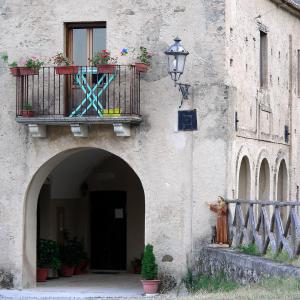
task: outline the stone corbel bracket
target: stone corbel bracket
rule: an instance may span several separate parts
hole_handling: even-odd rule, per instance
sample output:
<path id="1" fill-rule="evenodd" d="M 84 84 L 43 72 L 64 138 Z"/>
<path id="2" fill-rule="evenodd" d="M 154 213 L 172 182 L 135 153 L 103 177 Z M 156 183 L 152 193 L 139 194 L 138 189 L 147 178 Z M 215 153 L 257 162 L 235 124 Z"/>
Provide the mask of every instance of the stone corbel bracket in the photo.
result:
<path id="1" fill-rule="evenodd" d="M 113 124 L 115 134 L 117 135 L 115 136 L 122 137 L 127 137 L 131 136 L 131 129 L 130 124 L 116 123 Z"/>
<path id="2" fill-rule="evenodd" d="M 46 138 L 46 125 L 34 124 L 28 124 L 28 128 L 30 135 L 34 138 Z"/>
<path id="3" fill-rule="evenodd" d="M 79 137 L 84 138 L 88 137 L 88 125 L 84 124 L 70 124 L 71 132 L 73 133 L 74 137 Z"/>

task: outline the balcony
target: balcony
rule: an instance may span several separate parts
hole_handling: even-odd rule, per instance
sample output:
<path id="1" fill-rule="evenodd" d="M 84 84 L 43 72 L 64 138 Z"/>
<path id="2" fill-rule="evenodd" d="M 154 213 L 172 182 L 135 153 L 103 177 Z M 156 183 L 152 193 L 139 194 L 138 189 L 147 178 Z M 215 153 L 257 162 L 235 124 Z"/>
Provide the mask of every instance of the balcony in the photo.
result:
<path id="1" fill-rule="evenodd" d="M 86 137 L 89 124 L 109 124 L 113 125 L 115 133 L 120 136 L 130 136 L 130 126 L 140 123 L 142 120 L 140 113 L 140 73 L 135 71 L 135 66 L 116 65 L 115 70 L 105 73 L 96 67 L 85 66 L 73 67 L 71 74 L 61 74 L 59 70 L 55 67 L 43 67 L 38 70 L 32 70 L 31 74 L 16 76 L 16 121 L 28 125 L 30 131 L 34 137 L 45 137 L 46 133 L 46 126 L 55 125 L 70 125 L 74 135 L 80 137 Z"/>

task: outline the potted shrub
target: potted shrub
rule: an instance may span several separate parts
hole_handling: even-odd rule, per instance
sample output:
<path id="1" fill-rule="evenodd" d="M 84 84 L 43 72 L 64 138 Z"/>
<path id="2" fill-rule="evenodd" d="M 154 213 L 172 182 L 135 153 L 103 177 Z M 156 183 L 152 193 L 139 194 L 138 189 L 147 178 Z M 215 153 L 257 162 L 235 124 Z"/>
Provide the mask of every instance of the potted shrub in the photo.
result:
<path id="1" fill-rule="evenodd" d="M 75 266 L 74 275 L 80 275 L 84 273 L 87 266 L 87 253 L 85 252 L 83 240 L 79 241 L 77 241 L 77 238 L 73 238 L 75 244 L 76 242 L 76 250 L 78 257 L 78 264 Z"/>
<path id="2" fill-rule="evenodd" d="M 23 107 L 23 109 L 21 111 L 21 116 L 24 117 L 32 117 L 34 116 L 34 112 L 32 108 L 32 105 L 27 103 L 28 104 L 24 104 Z"/>
<path id="3" fill-rule="evenodd" d="M 44 62 L 38 59 L 38 58 L 34 56 L 32 57 L 21 61 L 23 66 L 19 67 L 20 75 L 26 76 L 31 75 L 37 75 L 39 74 L 39 70 L 44 63 Z"/>
<path id="4" fill-rule="evenodd" d="M 57 242 L 55 241 L 49 240 L 48 243 L 48 247 L 49 263 L 48 278 L 58 278 L 58 271 L 61 265 L 60 257 L 59 246 Z"/>
<path id="5" fill-rule="evenodd" d="M 136 72 L 147 72 L 149 68 L 151 59 L 152 58 L 152 54 L 149 53 L 146 47 L 141 46 L 139 50 L 141 51 L 137 57 L 137 59 L 140 61 L 135 63 Z"/>
<path id="6" fill-rule="evenodd" d="M 20 70 L 18 66 L 16 61 L 11 62 L 13 63 L 8 63 L 8 55 L 5 51 L 4 53 L 1 53 L 1 58 L 5 64 L 7 64 L 10 69 L 11 74 L 15 76 L 19 76 L 20 74 Z"/>
<path id="7" fill-rule="evenodd" d="M 51 58 L 51 59 L 56 66 L 55 68 L 56 74 L 61 75 L 66 75 L 77 74 L 78 72 L 79 67 L 77 66 L 72 65 L 73 62 L 69 59 L 63 55 L 64 54 L 60 52 Z"/>
<path id="8" fill-rule="evenodd" d="M 72 239 L 66 238 L 64 245 L 63 244 L 60 248 L 61 260 L 62 265 L 60 271 L 61 275 L 64 277 L 71 277 L 74 273 L 75 268 L 80 262 L 80 257 L 78 249 L 78 242 L 76 238 Z"/>
<path id="9" fill-rule="evenodd" d="M 158 270 L 157 264 L 156 264 L 155 260 L 155 256 L 153 252 L 153 246 L 149 244 L 145 246 L 145 248 L 142 261 L 142 268 L 141 273 L 144 280 L 140 281 L 142 282 L 144 291 L 146 295 L 152 295 L 157 293 L 160 281 L 161 280 L 157 280 Z"/>
<path id="10" fill-rule="evenodd" d="M 41 238 L 38 242 L 37 247 L 37 271 L 36 278 L 38 282 L 45 282 L 47 278 L 48 274 L 48 269 L 50 264 L 49 253 L 49 247 L 48 240 L 42 239 Z"/>
<path id="11" fill-rule="evenodd" d="M 102 50 L 95 55 L 92 60 L 93 65 L 94 65 L 97 67 L 98 73 L 104 73 L 111 74 L 115 73 L 116 68 L 117 58 L 116 57 L 112 57 L 110 52 L 106 50 Z"/>

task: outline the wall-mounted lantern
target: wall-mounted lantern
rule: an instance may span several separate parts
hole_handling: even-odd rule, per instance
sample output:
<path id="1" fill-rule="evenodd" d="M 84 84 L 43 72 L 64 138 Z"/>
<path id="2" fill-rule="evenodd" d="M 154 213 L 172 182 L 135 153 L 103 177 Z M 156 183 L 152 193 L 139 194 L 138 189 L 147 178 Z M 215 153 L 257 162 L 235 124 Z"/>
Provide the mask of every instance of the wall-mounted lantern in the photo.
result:
<path id="1" fill-rule="evenodd" d="M 184 49 L 180 42 L 181 42 L 180 38 L 176 37 L 174 40 L 175 43 L 168 48 L 165 52 L 168 58 L 168 73 L 170 74 L 171 78 L 174 82 L 175 86 L 179 86 L 179 89 L 182 94 L 182 99 L 180 107 L 181 107 L 183 100 L 187 100 L 189 95 L 189 92 L 188 92 L 190 85 L 181 83 L 178 82 L 180 78 L 184 71 L 185 64 L 187 55 L 190 53 Z"/>

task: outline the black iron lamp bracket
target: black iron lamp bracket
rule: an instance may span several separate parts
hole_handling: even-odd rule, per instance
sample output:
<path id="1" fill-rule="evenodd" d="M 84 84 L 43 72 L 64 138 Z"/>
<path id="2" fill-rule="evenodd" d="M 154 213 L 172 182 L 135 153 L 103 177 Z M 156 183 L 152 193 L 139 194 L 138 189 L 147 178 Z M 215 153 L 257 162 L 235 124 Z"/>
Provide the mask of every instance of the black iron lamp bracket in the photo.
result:
<path id="1" fill-rule="evenodd" d="M 179 88 L 180 93 L 181 91 L 182 97 L 181 103 L 179 107 L 180 108 L 181 108 L 183 104 L 184 99 L 185 100 L 188 100 L 189 98 L 189 89 L 191 85 L 182 83 L 177 83 L 176 81 L 175 86 L 176 86 L 180 87 Z"/>

